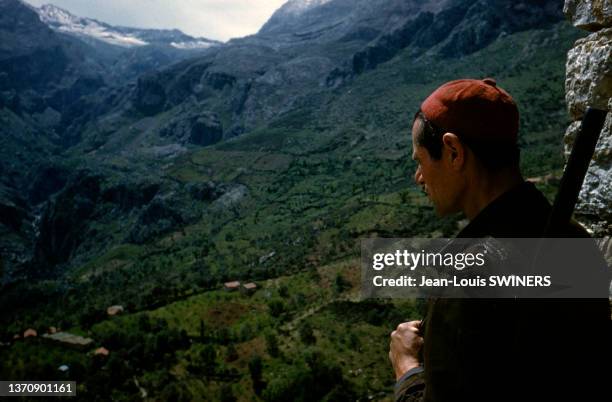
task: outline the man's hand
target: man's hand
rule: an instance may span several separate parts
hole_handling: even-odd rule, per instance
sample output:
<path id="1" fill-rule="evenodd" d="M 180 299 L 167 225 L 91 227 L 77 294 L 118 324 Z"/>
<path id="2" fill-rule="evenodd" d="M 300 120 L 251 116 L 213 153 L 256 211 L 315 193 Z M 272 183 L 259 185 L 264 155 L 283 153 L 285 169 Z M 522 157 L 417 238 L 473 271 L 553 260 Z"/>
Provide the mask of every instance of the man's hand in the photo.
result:
<path id="1" fill-rule="evenodd" d="M 418 358 L 419 352 L 423 344 L 423 339 L 419 332 L 421 321 L 411 321 L 399 324 L 396 330 L 391 333 L 390 338 L 390 344 L 389 357 L 396 375 L 396 380 L 399 380 L 404 373 L 413 368 L 418 367 L 420 363 Z"/>

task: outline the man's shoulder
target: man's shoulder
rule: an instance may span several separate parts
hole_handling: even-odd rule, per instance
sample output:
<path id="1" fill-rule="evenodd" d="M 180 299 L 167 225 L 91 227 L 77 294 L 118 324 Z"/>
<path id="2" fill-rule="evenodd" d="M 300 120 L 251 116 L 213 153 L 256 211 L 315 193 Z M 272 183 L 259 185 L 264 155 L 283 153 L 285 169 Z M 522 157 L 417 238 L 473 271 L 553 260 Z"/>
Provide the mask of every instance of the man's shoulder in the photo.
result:
<path id="1" fill-rule="evenodd" d="M 458 237 L 471 237 L 522 238 L 536 238 L 544 236 L 547 227 L 548 219 L 552 210 L 551 204 L 540 190 L 532 183 L 525 181 L 502 195 L 493 201 L 461 231 Z M 579 238 L 590 237 L 587 231 L 575 221 L 571 222 L 547 234 L 550 237 L 560 237 Z"/>

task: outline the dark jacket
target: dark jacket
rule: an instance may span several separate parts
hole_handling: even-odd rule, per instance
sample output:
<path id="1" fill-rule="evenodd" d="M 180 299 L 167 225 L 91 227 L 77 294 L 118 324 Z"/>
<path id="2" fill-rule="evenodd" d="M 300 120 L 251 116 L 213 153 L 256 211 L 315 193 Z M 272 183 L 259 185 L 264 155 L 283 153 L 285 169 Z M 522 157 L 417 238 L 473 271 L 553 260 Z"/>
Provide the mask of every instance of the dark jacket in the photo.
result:
<path id="1" fill-rule="evenodd" d="M 423 359 L 424 371 L 401 379 L 396 386 L 396 401 L 433 401 L 437 402 L 456 401 L 587 400 L 609 400 L 610 396 L 605 382 L 610 375 L 610 309 L 608 298 L 583 300 L 569 299 L 430 299 L 422 330 L 424 338 Z M 488 205 L 458 236 L 466 238 L 534 238 L 541 237 L 551 208 L 544 196 L 530 183 L 525 182 Z M 555 235 L 561 237 L 584 237 L 589 235 L 578 224 L 571 224 Z"/>

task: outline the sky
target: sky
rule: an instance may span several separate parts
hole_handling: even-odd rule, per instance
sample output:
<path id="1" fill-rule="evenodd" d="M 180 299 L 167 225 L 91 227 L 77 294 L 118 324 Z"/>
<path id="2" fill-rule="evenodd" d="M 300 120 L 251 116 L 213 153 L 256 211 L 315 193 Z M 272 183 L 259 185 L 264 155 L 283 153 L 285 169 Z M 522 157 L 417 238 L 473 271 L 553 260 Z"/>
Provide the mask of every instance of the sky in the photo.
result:
<path id="1" fill-rule="evenodd" d="M 224 41 L 232 38 L 245 36 L 256 33 L 268 19 L 287 0 L 25 0 L 36 7 L 50 3 L 62 8 L 77 16 L 93 18 L 109 24 L 143 28 L 177 28 L 189 35 Z"/>

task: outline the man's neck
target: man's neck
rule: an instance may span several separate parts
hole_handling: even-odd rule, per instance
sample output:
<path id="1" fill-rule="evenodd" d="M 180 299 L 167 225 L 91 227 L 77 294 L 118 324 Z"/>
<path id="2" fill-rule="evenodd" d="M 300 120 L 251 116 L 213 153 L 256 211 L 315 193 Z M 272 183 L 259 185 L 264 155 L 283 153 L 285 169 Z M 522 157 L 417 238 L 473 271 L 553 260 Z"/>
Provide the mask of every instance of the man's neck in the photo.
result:
<path id="1" fill-rule="evenodd" d="M 467 218 L 471 221 L 485 208 L 492 202 L 499 197 L 525 181 L 519 171 L 513 169 L 511 172 L 505 171 L 494 174 L 484 175 L 480 174 L 475 176 L 466 190 L 463 211 Z"/>

